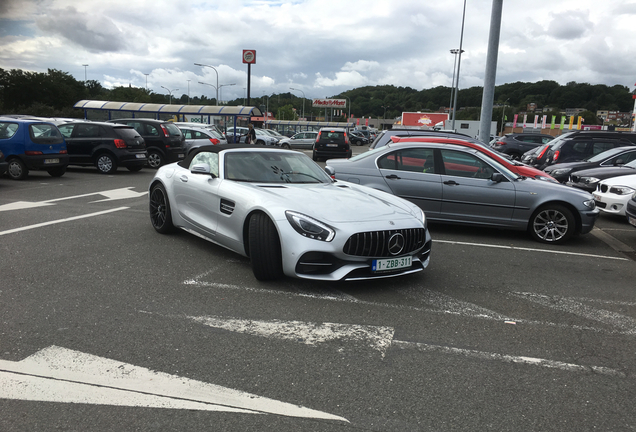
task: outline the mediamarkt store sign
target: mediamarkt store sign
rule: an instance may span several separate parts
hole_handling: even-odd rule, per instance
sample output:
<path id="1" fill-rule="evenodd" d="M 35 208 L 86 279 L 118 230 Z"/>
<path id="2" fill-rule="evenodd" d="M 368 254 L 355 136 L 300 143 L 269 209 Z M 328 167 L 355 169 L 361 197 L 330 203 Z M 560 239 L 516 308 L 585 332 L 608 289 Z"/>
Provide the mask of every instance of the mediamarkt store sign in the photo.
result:
<path id="1" fill-rule="evenodd" d="M 313 99 L 312 107 L 325 108 L 342 108 L 346 107 L 346 99 Z"/>

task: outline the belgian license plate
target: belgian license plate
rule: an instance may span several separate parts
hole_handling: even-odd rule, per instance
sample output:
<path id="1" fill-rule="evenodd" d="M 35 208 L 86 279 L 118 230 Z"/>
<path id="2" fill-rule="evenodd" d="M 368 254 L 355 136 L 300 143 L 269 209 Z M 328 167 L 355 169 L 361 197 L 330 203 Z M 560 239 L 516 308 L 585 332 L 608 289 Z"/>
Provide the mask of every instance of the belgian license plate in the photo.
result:
<path id="1" fill-rule="evenodd" d="M 592 193 L 594 199 L 597 201 L 602 202 L 602 200 L 601 196 L 598 195 L 593 193 L 593 195 Z"/>
<path id="2" fill-rule="evenodd" d="M 44 160 L 44 164 L 55 164 L 59 163 L 59 159 L 55 158 L 56 159 L 46 159 Z"/>
<path id="3" fill-rule="evenodd" d="M 412 256 L 407 256 L 405 257 L 373 260 L 372 265 L 372 272 L 378 272 L 396 270 L 411 267 L 412 263 Z"/>
<path id="4" fill-rule="evenodd" d="M 636 227 L 636 218 L 634 218 L 630 216 L 628 216 L 628 222 L 632 225 Z"/>
<path id="5" fill-rule="evenodd" d="M 147 155 L 138 153 L 137 155 L 136 153 L 136 158 L 140 159 L 144 159 L 147 157 L 145 156 Z"/>
<path id="6" fill-rule="evenodd" d="M 184 158 L 184 154 L 178 154 L 178 158 L 181 159 L 183 159 Z"/>
<path id="7" fill-rule="evenodd" d="M 336 147 L 339 145 L 337 144 L 326 144 L 327 147 Z"/>

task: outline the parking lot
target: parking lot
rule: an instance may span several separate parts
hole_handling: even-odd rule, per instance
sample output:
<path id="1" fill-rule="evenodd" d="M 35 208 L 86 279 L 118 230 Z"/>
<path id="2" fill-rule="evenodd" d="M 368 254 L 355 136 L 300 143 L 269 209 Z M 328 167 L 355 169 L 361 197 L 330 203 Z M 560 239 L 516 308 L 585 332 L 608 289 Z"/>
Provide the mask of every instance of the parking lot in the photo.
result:
<path id="1" fill-rule="evenodd" d="M 102 175 L 92 168 L 70 168 L 62 178 L 53 178 L 44 172 L 34 172 L 22 182 L 0 179 L 0 408 L 0 430 L 229 430 L 331 431 L 526 430 L 635 430 L 636 304 L 636 230 L 623 219 L 601 215 L 595 231 L 555 247 L 534 242 L 526 233 L 432 224 L 433 249 L 430 266 L 424 272 L 400 278 L 350 283 L 333 283 L 288 279 L 272 283 L 257 282 L 246 259 L 184 232 L 166 236 L 158 235 L 149 224 L 147 189 L 153 170 Z M 367 147 L 354 147 L 355 155 Z"/>

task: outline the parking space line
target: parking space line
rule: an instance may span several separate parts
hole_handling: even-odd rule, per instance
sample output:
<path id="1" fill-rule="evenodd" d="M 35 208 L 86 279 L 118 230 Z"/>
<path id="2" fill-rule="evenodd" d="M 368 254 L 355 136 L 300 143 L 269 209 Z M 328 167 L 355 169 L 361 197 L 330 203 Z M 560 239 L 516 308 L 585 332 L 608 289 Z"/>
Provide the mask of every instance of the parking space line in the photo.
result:
<path id="1" fill-rule="evenodd" d="M 602 255 L 589 254 L 572 252 L 560 251 L 543 249 L 519 247 L 511 246 L 488 244 L 442 240 L 436 240 L 435 238 L 434 243 L 442 243 L 460 245 L 483 247 L 495 248 L 513 250 L 534 252 L 538 252 L 577 256 L 581 256 L 585 257 L 607 259 L 625 261 L 631 261 L 627 258 L 606 256 Z"/>
<path id="2" fill-rule="evenodd" d="M 63 223 L 86 218 L 97 216 L 110 213 L 127 209 L 130 207 L 118 207 L 120 208 L 111 209 L 103 211 L 82 215 L 61 219 L 40 223 L 23 227 L 2 231 L 0 231 L 0 236 L 19 232 L 42 227 L 51 225 L 56 224 Z"/>

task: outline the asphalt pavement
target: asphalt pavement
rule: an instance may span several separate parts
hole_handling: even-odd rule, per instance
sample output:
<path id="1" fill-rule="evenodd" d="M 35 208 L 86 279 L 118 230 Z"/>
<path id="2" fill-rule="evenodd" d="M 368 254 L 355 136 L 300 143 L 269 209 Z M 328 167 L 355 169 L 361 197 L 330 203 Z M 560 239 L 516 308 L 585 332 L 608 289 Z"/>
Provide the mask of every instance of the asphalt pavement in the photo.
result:
<path id="1" fill-rule="evenodd" d="M 432 224 L 433 248 L 430 266 L 421 273 L 399 278 L 353 283 L 327 283 L 286 278 L 271 284 L 255 280 L 248 260 L 185 232 L 161 236 L 149 225 L 147 188 L 154 171 L 146 169 L 134 174 L 122 168 L 112 175 L 103 175 L 91 168 L 72 168 L 60 179 L 36 171 L 24 181 L 0 180 L 0 431 L 276 430 L 281 431 L 410 431 L 539 430 L 543 431 L 632 430 L 636 429 L 636 333 L 635 264 L 636 230 L 620 218 L 600 216 L 595 231 L 555 247 L 534 242 L 526 233 Z"/>

